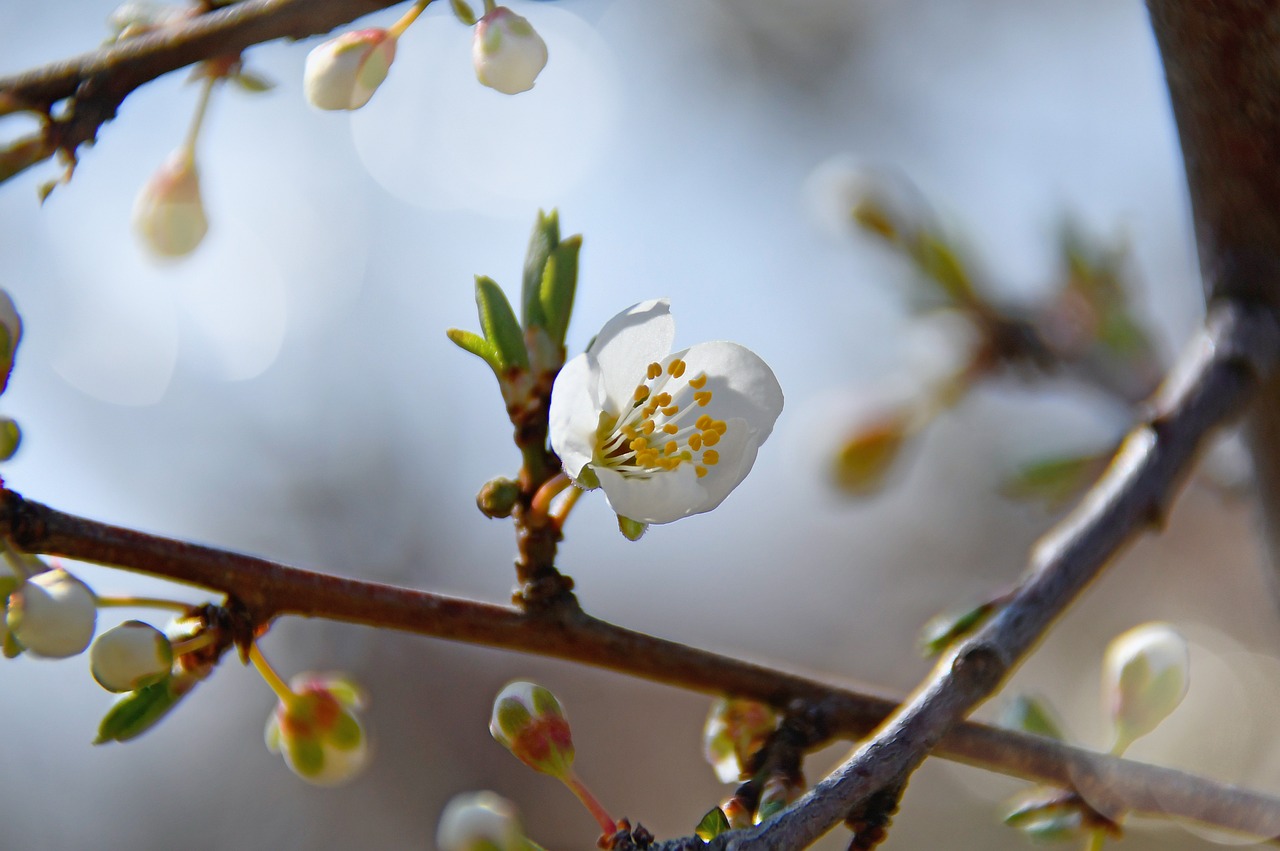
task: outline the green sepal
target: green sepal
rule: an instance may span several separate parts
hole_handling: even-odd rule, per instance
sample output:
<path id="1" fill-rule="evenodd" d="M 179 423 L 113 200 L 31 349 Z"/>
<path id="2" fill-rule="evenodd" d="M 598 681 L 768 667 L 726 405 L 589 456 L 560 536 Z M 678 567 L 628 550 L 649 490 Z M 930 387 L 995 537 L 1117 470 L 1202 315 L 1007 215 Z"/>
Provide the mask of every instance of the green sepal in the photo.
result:
<path id="1" fill-rule="evenodd" d="M 0 324 L 0 393 L 3 393 L 6 388 L 13 369 L 16 350 L 11 332 L 7 326 Z"/>
<path id="2" fill-rule="evenodd" d="M 730 829 L 730 825 L 727 816 L 720 807 L 716 807 L 706 813 L 695 829 L 695 835 L 705 842 L 711 840 Z"/>
<path id="3" fill-rule="evenodd" d="M 0 643 L 0 651 L 2 651 L 5 658 L 12 659 L 17 657 L 23 653 L 24 649 L 17 641 L 11 630 L 5 629 L 3 639 Z"/>
<path id="4" fill-rule="evenodd" d="M 464 350 L 481 358 L 496 372 L 501 372 L 501 357 L 496 347 L 478 334 L 460 329 L 450 329 L 446 332 L 449 339 Z"/>
<path id="5" fill-rule="evenodd" d="M 638 541 L 648 529 L 649 524 L 618 515 L 618 521 L 619 529 L 624 536 L 631 541 Z"/>
<path id="6" fill-rule="evenodd" d="M 582 242 L 581 235 L 575 235 L 558 244 L 546 262 L 542 275 L 539 293 L 539 299 L 547 331 L 552 340 L 559 345 L 563 346 L 573 307 L 578 271 L 578 260 Z"/>
<path id="7" fill-rule="evenodd" d="M 1040 459 L 1027 464 L 1017 470 L 1002 483 L 1000 491 L 1005 497 L 1016 500 L 1038 502 L 1050 510 L 1060 507 L 1080 493 L 1102 473 L 1109 461 L 1109 454 L 1090 453 L 1082 455 L 1063 456 Z"/>
<path id="8" fill-rule="evenodd" d="M 529 362 L 522 331 L 508 300 L 500 287 L 491 279 L 485 276 L 476 276 L 476 300 L 481 325 L 485 338 L 495 349 L 502 370 L 511 367 L 528 368 Z"/>
<path id="9" fill-rule="evenodd" d="M 101 722 L 94 745 L 113 741 L 124 742 L 140 736 L 164 718 L 191 689 L 177 682 L 175 678 L 171 676 L 164 680 L 126 694 L 113 705 Z"/>
<path id="10" fill-rule="evenodd" d="M 1058 741 L 1067 741 L 1061 725 L 1052 709 L 1040 698 L 1024 695 L 1017 695 L 1011 703 L 1007 705 L 1001 715 L 1000 726 Z"/>
<path id="11" fill-rule="evenodd" d="M 0 461 L 6 461 L 13 457 L 19 447 L 21 440 L 21 431 L 15 420 L 8 418 L 0 418 Z"/>
<path id="12" fill-rule="evenodd" d="M 463 0 L 450 0 L 451 9 L 456 18 L 462 23 L 468 26 L 474 26 L 478 20 L 472 7 Z"/>
<path id="13" fill-rule="evenodd" d="M 978 605 L 961 610 L 952 610 L 941 613 L 930 619 L 921 630 L 918 643 L 923 656 L 929 658 L 939 655 L 955 642 L 973 632 L 993 614 L 997 606 L 996 601 L 986 601 Z"/>
<path id="14" fill-rule="evenodd" d="M 932 281 L 950 302 L 957 305 L 972 305 L 979 301 L 966 268 L 956 252 L 939 236 L 927 232 L 920 235 L 912 249 L 912 254 L 918 266 Z"/>
<path id="15" fill-rule="evenodd" d="M 326 739 L 333 747 L 339 750 L 351 750 L 359 746 L 363 738 L 363 732 L 359 724 L 350 713 L 342 712 L 333 729 L 327 734 Z"/>
<path id="16" fill-rule="evenodd" d="M 267 78 L 254 72 L 243 70 L 229 78 L 243 91 L 254 94 L 265 93 L 275 88 L 276 84 Z"/>
<path id="17" fill-rule="evenodd" d="M 553 209 L 549 214 L 539 210 L 527 248 L 522 277 L 521 317 L 524 328 L 546 327 L 547 316 L 544 312 L 541 291 L 546 265 L 560 242 L 558 212 Z"/>
<path id="18" fill-rule="evenodd" d="M 295 737 L 282 737 L 282 745 L 289 758 L 290 765 L 297 774 L 304 778 L 316 777 L 321 774 L 324 768 L 325 758 L 323 747 L 319 741 L 309 737 L 299 736 Z"/>

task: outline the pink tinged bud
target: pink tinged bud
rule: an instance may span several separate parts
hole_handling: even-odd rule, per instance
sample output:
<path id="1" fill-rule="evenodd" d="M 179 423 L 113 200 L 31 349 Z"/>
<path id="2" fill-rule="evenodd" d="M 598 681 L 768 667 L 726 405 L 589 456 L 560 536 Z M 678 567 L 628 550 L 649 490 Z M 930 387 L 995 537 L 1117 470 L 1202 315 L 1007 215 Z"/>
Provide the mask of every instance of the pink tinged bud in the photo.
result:
<path id="1" fill-rule="evenodd" d="M 314 106 L 323 110 L 355 110 L 365 105 L 386 77 L 395 56 L 396 40 L 386 29 L 370 28 L 346 33 L 323 43 L 312 50 L 306 60 L 304 72 L 304 90 L 307 100 Z"/>
<path id="2" fill-rule="evenodd" d="M 1148 623 L 1133 628 L 1114 639 L 1108 646 L 1104 660 L 1104 691 L 1107 696 L 1116 739 L 1112 752 L 1120 753 L 1133 741 L 1150 732 L 1180 705 L 1189 685 L 1189 653 L 1186 640 L 1168 624 Z"/>
<path id="3" fill-rule="evenodd" d="M 489 731 L 497 741 L 512 752 L 519 760 L 535 770 L 563 780 L 571 775 L 574 753 L 571 731 L 560 705 L 552 693 L 544 687 L 529 682 L 514 682 L 504 687 L 495 700 Z"/>
<path id="4" fill-rule="evenodd" d="M 90 664 L 93 677 L 106 690 L 119 693 L 134 691 L 165 679 L 171 673 L 174 659 L 172 645 L 165 634 L 151 625 L 132 619 L 104 633 L 95 640 L 90 651 Z"/>
<path id="5" fill-rule="evenodd" d="M 368 741 L 356 713 L 363 705 L 362 695 L 354 685 L 344 679 L 301 674 L 290 682 L 295 697 L 278 705 L 266 725 L 265 738 L 269 750 L 282 755 L 288 767 L 303 780 L 316 785 L 332 786 L 347 782 L 360 773 L 368 762 Z"/>
<path id="6" fill-rule="evenodd" d="M 24 582 L 10 595 L 6 616 L 7 625 L 14 639 L 33 655 L 50 658 L 66 658 L 83 652 L 92 640 L 96 624 L 96 599 L 92 591 L 80 580 L 61 568 L 54 568 L 35 575 Z"/>
<path id="7" fill-rule="evenodd" d="M 446 806 L 439 820 L 436 844 L 438 851 L 524 851 L 527 847 L 515 807 L 510 801 L 491 792 L 457 794 Z"/>
<path id="8" fill-rule="evenodd" d="M 197 170 L 191 152 L 181 148 L 173 153 L 153 175 L 136 198 L 133 213 L 134 228 L 148 250 L 159 257 L 181 257 L 194 251 L 209 230 L 201 196 Z"/>
<path id="9" fill-rule="evenodd" d="M 481 84 L 505 94 L 512 95 L 527 91 L 532 88 L 538 75 L 546 65 L 548 54 L 546 44 L 526 19 L 500 5 L 480 19 L 475 28 L 473 44 L 473 63 L 477 78 Z"/>
<path id="10" fill-rule="evenodd" d="M 704 729 L 704 755 L 721 781 L 727 783 L 739 781 L 747 770 L 751 759 L 777 727 L 778 715 L 769 705 L 747 700 L 720 698 L 712 704 Z"/>

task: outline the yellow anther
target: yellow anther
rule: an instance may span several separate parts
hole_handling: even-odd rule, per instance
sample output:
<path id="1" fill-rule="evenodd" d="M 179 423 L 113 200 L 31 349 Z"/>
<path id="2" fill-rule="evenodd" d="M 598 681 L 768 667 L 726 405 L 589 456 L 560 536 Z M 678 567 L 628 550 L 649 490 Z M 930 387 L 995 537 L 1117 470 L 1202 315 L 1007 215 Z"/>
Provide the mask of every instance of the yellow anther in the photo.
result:
<path id="1" fill-rule="evenodd" d="M 674 359 L 668 366 L 668 372 L 672 377 L 677 378 L 681 377 L 684 373 L 686 368 L 685 362 L 680 359 Z"/>
<path id="2" fill-rule="evenodd" d="M 694 398 L 699 406 L 706 406 L 710 401 L 712 397 L 712 391 L 701 391 L 694 394 Z"/>
<path id="3" fill-rule="evenodd" d="M 655 397 L 651 400 L 660 407 L 669 406 L 672 400 L 670 393 L 663 392 Z"/>
<path id="4" fill-rule="evenodd" d="M 693 379 L 688 382 L 690 386 L 696 390 L 701 390 L 706 383 L 707 377 L 705 373 L 704 373 Z"/>
<path id="5" fill-rule="evenodd" d="M 695 471 L 698 478 L 704 477 L 707 473 L 707 468 L 700 466 L 695 466 Z"/>
<path id="6" fill-rule="evenodd" d="M 664 446 L 664 453 L 669 456 L 676 454 L 678 450 L 678 442 L 674 441 L 668 441 Z"/>
<path id="7" fill-rule="evenodd" d="M 651 380 L 660 376 L 663 372 L 661 365 L 655 362 L 651 362 L 647 368 L 647 378 Z"/>
<path id="8" fill-rule="evenodd" d="M 715 465 L 719 461 L 719 456 L 717 451 L 710 449 L 703 453 L 702 458 L 703 463 L 709 466 Z"/>
<path id="9" fill-rule="evenodd" d="M 640 384 L 635 390 L 633 394 L 633 400 L 637 403 L 643 402 L 650 396 L 650 390 L 646 385 Z"/>
<path id="10" fill-rule="evenodd" d="M 690 448 L 696 451 L 700 450 L 702 447 L 702 436 L 699 434 L 690 435 L 689 444 Z"/>
<path id="11" fill-rule="evenodd" d="M 669 423 L 664 424 L 662 428 L 663 431 L 668 434 L 675 434 L 679 431 L 679 427 L 676 424 L 668 422 Z"/>
<path id="12" fill-rule="evenodd" d="M 658 405 L 650 401 L 641 412 L 644 417 L 652 417 L 658 408 Z"/>
<path id="13" fill-rule="evenodd" d="M 695 427 L 704 431 L 712 427 L 715 422 L 709 415 L 703 414 L 695 421 Z"/>
<path id="14" fill-rule="evenodd" d="M 641 430 L 644 435 L 650 435 L 656 430 L 656 423 L 651 419 L 646 419 L 641 426 Z"/>
<path id="15" fill-rule="evenodd" d="M 638 431 L 633 425 L 627 424 L 622 427 L 622 432 L 624 436 L 630 440 L 636 438 L 638 435 Z"/>
<path id="16" fill-rule="evenodd" d="M 709 430 L 704 432 L 700 435 L 702 443 L 708 447 L 716 445 L 720 438 L 720 434 L 714 430 Z"/>
<path id="17" fill-rule="evenodd" d="M 671 405 L 671 406 L 662 408 L 661 411 L 665 417 L 671 417 L 678 413 L 681 408 L 677 405 Z"/>
<path id="18" fill-rule="evenodd" d="M 637 437 L 629 443 L 629 448 L 633 451 L 639 451 L 648 448 L 648 441 L 642 437 Z"/>
<path id="19" fill-rule="evenodd" d="M 713 430 L 721 435 L 725 434 L 727 430 L 727 423 L 724 421 L 716 421 L 706 428 Z"/>

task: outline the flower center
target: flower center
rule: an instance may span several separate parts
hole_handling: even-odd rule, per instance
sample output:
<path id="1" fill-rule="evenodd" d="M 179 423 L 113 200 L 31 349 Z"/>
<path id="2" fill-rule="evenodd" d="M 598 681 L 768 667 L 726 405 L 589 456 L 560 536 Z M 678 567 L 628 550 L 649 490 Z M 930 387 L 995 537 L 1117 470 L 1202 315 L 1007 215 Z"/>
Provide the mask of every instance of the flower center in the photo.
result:
<path id="1" fill-rule="evenodd" d="M 683 464 L 692 464 L 698 477 L 703 477 L 720 459 L 715 447 L 728 428 L 726 423 L 700 411 L 710 403 L 714 392 L 706 389 L 707 375 L 702 373 L 685 381 L 686 363 L 677 357 L 664 366 L 656 362 L 648 364 L 645 380 L 637 386 L 632 396 L 631 407 L 614 422 L 603 424 L 597 436 L 596 463 L 633 478 L 648 478 L 656 474 L 677 469 Z"/>

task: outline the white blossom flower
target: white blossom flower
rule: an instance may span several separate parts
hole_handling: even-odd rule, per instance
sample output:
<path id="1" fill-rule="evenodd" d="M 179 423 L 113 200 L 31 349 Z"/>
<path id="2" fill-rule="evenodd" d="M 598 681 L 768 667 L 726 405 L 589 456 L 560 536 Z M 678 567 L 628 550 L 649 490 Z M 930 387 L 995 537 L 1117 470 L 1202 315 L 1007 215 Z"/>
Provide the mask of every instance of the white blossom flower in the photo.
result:
<path id="1" fill-rule="evenodd" d="M 1136 739 L 1152 731 L 1182 702 L 1189 684 L 1189 650 L 1185 638 L 1168 624 L 1153 622 L 1134 627 L 1112 640 L 1105 653 L 1103 679 L 1116 739 L 1112 752 L 1119 754 Z"/>
<path id="2" fill-rule="evenodd" d="M 642 523 L 665 523 L 716 508 L 750 471 L 760 445 L 767 439 L 783 406 L 783 393 L 771 369 L 753 352 L 733 342 L 708 342 L 669 354 L 675 327 L 665 299 L 635 305 L 608 321 L 588 351 L 566 364 L 554 383 L 549 414 L 550 440 L 567 473 L 580 487 L 602 487 L 612 509 L 621 517 Z"/>
<path id="3" fill-rule="evenodd" d="M 512 95 L 530 90 L 539 74 L 546 65 L 548 54 L 546 44 L 527 19 L 502 6 L 498 6 L 483 16 L 475 27 L 473 43 L 473 63 L 479 83 L 505 94 Z"/>
<path id="4" fill-rule="evenodd" d="M 190 253 L 196 249 L 208 231 L 208 220 L 203 206 L 198 175 L 192 151 L 186 146 L 175 151 L 145 184 L 136 199 L 133 211 L 133 222 L 135 229 L 147 248 L 160 257 L 180 257 Z"/>
<path id="5" fill-rule="evenodd" d="M 388 29 L 368 28 L 345 33 L 314 48 L 307 56 L 304 71 L 304 92 L 307 99 L 313 106 L 323 110 L 355 110 L 365 105 L 386 77 L 396 53 L 396 38 Z"/>
<path id="6" fill-rule="evenodd" d="M 151 625 L 137 620 L 131 620 L 109 630 L 95 640 L 90 650 L 90 664 L 92 676 L 106 690 L 118 693 L 132 691 L 162 680 L 171 673 L 174 657 L 171 643 L 165 634 Z"/>
<path id="7" fill-rule="evenodd" d="M 34 655 L 49 658 L 65 658 L 79 654 L 88 647 L 96 627 L 97 602 L 92 590 L 79 579 L 62 568 L 53 568 L 26 579 L 10 596 L 6 616 L 7 626 L 19 644 Z"/>
<path id="8" fill-rule="evenodd" d="M 515 807 L 510 801 L 492 792 L 484 791 L 457 795 L 448 802 L 439 819 L 436 844 L 439 851 L 523 851 L 527 847 Z"/>

